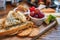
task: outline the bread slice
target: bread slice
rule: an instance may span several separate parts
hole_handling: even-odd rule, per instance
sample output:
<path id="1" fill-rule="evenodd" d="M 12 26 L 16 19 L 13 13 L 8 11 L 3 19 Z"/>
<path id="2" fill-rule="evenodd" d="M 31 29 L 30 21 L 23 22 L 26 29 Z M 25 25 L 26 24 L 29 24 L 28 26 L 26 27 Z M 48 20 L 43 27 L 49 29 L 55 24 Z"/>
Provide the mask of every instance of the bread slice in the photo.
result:
<path id="1" fill-rule="evenodd" d="M 45 9 L 47 8 L 45 8 L 41 10 L 42 12 L 47 13 L 55 13 L 55 10 L 50 8 Z"/>
<path id="2" fill-rule="evenodd" d="M 21 23 L 23 24 L 13 26 L 8 28 L 2 29 L 0 31 L 0 36 L 12 35 L 17 34 L 19 31 L 30 27 L 33 26 L 33 22 L 29 21 L 28 21 L 24 23 Z"/>
<path id="3" fill-rule="evenodd" d="M 27 12 L 28 9 L 23 6 L 24 5 L 19 5 L 16 10 L 16 11 L 20 11 Z"/>
<path id="4" fill-rule="evenodd" d="M 34 37 L 38 35 L 39 33 L 39 28 L 33 28 L 32 32 L 30 33 L 28 37 Z"/>
<path id="5" fill-rule="evenodd" d="M 5 18 L 1 19 L 0 20 L 0 29 L 4 28 L 3 25 L 4 27 L 4 22 Z"/>
<path id="6" fill-rule="evenodd" d="M 23 37 L 27 36 L 31 33 L 32 29 L 33 28 L 29 28 L 25 30 L 18 34 L 16 35 Z"/>

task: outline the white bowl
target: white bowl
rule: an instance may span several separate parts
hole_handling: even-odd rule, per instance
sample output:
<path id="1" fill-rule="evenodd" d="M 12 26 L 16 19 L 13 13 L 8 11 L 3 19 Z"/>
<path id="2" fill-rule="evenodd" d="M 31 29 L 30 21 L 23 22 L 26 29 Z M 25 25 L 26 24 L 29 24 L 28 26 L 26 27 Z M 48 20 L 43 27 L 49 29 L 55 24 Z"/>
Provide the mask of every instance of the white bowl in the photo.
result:
<path id="1" fill-rule="evenodd" d="M 21 11 L 23 14 L 28 15 L 30 12 L 29 8 L 28 11 L 24 12 Z M 17 8 L 16 8 L 14 9 L 12 10 L 15 11 L 16 11 Z"/>
<path id="2" fill-rule="evenodd" d="M 30 19 L 31 17 L 31 22 L 32 21 L 37 25 L 41 25 L 43 22 L 45 18 L 45 16 L 42 18 L 36 18 L 32 17 L 29 15 Z"/>

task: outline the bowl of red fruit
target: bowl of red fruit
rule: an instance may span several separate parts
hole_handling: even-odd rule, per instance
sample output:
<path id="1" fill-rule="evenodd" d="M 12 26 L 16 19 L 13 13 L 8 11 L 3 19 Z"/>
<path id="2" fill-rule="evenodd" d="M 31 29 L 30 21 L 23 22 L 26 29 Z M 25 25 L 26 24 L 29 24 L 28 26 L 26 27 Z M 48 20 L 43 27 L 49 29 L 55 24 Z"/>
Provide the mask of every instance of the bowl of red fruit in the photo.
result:
<path id="1" fill-rule="evenodd" d="M 32 21 L 37 25 L 41 25 L 43 22 L 45 18 L 45 16 L 40 10 L 33 7 L 33 9 L 30 8 L 30 12 L 29 17 L 31 18 L 31 22 Z"/>

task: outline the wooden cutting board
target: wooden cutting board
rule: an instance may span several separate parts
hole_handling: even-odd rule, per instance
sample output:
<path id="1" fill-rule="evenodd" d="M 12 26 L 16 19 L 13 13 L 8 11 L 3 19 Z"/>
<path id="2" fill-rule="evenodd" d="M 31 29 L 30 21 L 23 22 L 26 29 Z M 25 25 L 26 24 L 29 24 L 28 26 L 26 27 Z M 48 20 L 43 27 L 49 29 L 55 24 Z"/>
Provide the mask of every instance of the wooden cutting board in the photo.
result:
<path id="1" fill-rule="evenodd" d="M 38 26 L 40 30 L 38 31 L 40 31 L 38 35 L 37 36 L 32 38 L 26 37 L 19 37 L 15 35 L 16 36 L 12 36 L 8 37 L 9 36 L 5 37 L 0 37 L 0 40 L 35 40 L 40 37 L 40 36 L 46 32 L 51 28 L 55 26 L 56 22 L 55 20 L 54 22 L 53 22 L 48 25 L 44 24 L 44 23 L 40 26 Z"/>

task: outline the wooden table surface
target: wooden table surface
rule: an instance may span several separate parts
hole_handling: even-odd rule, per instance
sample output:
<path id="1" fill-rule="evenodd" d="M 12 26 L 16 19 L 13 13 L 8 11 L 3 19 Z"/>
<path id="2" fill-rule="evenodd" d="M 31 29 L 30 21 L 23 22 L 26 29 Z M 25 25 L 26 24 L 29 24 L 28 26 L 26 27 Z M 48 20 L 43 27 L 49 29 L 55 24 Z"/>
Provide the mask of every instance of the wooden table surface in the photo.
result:
<path id="1" fill-rule="evenodd" d="M 58 22 L 59 23 L 58 26 L 56 26 L 56 29 L 55 28 L 53 28 L 49 31 L 40 37 L 38 40 L 60 40 L 60 17 L 56 19 L 58 20 Z M 7 9 L 5 11 L 0 11 L 0 16 L 2 18 L 2 16 L 7 15 L 9 10 L 10 11 L 13 8 L 11 5 L 7 5 Z M 9 38 L 8 39 L 4 38 L 4 39 L 0 39 L 0 40 L 8 40 L 9 39 L 9 40 L 13 40 L 13 37 Z M 17 37 L 15 37 L 15 40 L 19 40 L 19 39 L 16 39 Z M 2 15 L 2 16 L 1 15 Z"/>
<path id="2" fill-rule="evenodd" d="M 58 25 L 54 28 L 53 28 L 43 35 L 37 40 L 60 40 L 60 18 L 57 18 L 58 22 Z"/>

